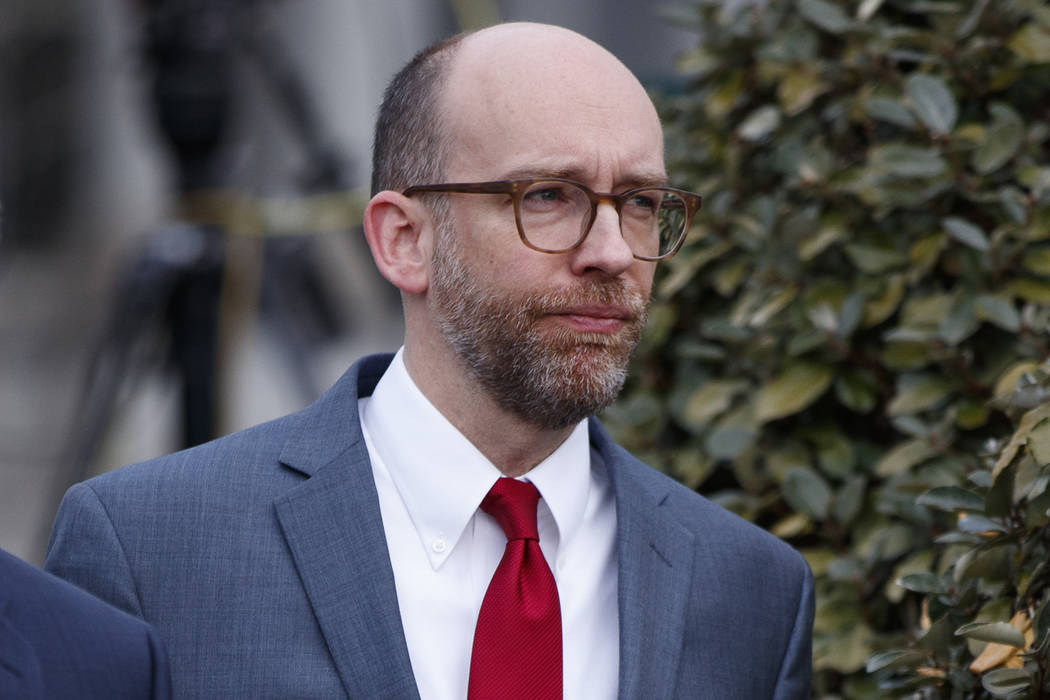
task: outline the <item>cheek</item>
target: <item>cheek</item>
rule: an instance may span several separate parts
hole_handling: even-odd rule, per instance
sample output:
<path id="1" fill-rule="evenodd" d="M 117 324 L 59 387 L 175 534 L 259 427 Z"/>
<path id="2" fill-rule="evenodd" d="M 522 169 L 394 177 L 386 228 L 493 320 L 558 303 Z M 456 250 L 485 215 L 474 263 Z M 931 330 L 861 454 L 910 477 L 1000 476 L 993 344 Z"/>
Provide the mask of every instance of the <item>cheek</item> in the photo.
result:
<path id="1" fill-rule="evenodd" d="M 636 261 L 626 273 L 634 287 L 643 293 L 646 299 L 649 299 L 655 272 L 656 263 L 650 262 Z"/>
<path id="2" fill-rule="evenodd" d="M 519 253 L 518 248 L 524 248 L 519 239 L 512 210 L 504 211 L 497 207 L 466 206 L 471 201 L 465 201 L 453 207 L 452 211 L 455 234 L 458 238 L 461 252 L 470 258 L 475 268 L 486 270 L 492 269 L 497 271 L 503 268 Z M 472 202 L 476 205 L 481 202 Z"/>

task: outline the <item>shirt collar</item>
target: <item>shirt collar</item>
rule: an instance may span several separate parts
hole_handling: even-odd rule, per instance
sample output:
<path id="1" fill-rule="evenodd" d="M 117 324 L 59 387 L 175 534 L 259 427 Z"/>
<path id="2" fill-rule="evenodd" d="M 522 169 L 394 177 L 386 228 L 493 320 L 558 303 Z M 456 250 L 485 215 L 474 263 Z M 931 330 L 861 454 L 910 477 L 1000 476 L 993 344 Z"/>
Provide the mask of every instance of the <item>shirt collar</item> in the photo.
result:
<path id="1" fill-rule="evenodd" d="M 403 363 L 403 348 L 396 355 L 361 411 L 362 424 L 388 472 L 406 508 L 432 566 L 436 569 L 445 561 L 460 539 L 487 492 L 501 475 L 498 469 L 438 411 L 416 386 Z M 587 423 L 584 419 L 554 452 L 524 476 L 536 486 L 542 497 L 540 515 L 542 520 L 545 503 L 556 525 L 560 550 L 571 539 L 584 518 L 590 486 L 590 456 Z"/>

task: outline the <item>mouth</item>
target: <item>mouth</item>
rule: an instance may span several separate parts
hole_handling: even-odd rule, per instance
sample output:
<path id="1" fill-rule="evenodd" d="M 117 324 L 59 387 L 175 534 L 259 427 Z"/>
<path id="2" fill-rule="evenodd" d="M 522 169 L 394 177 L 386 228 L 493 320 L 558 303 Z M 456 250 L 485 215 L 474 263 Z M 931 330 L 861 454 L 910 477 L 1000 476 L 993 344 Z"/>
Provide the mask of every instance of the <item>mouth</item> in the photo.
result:
<path id="1" fill-rule="evenodd" d="M 636 315 L 626 308 L 618 305 L 579 305 L 549 313 L 551 318 L 579 332 L 607 334 L 614 334 L 635 320 Z"/>

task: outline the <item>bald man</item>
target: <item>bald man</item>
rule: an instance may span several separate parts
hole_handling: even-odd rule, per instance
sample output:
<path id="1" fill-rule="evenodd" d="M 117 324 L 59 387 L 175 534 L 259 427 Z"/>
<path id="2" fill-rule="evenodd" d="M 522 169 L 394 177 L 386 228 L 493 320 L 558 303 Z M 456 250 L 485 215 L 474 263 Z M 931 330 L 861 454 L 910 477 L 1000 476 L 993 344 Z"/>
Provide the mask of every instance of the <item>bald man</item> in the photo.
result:
<path id="1" fill-rule="evenodd" d="M 679 250 L 700 197 L 668 186 L 660 122 L 642 86 L 612 54 L 576 33 L 545 25 L 507 24 L 445 40 L 421 52 L 391 82 L 379 112 L 374 146 L 373 195 L 364 217 L 364 231 L 379 271 L 402 292 L 405 342 L 395 354 L 362 358 L 324 397 L 300 412 L 188 451 L 111 472 L 70 489 L 57 516 L 46 567 L 157 626 L 169 649 L 177 697 L 532 698 L 806 698 L 809 692 L 813 583 L 803 559 L 786 545 L 637 461 L 611 440 L 594 416 L 616 398 L 645 319 L 655 265 Z"/>

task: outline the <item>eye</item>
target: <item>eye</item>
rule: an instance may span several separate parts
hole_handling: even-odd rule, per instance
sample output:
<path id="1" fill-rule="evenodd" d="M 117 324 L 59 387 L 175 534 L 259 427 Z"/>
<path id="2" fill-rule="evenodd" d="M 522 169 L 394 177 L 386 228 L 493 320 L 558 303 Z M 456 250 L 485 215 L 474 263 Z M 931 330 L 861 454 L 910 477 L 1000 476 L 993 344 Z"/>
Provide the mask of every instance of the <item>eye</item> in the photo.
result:
<path id="1" fill-rule="evenodd" d="M 629 206 L 645 209 L 652 211 L 656 209 L 658 205 L 655 197 L 647 193 L 635 193 L 627 202 Z"/>
<path id="2" fill-rule="evenodd" d="M 631 194 L 624 203 L 623 208 L 623 214 L 635 217 L 651 217 L 655 215 L 660 208 L 661 200 L 660 193 L 651 191 L 642 191 Z"/>
<path id="3" fill-rule="evenodd" d="M 578 210 L 586 209 L 589 205 L 586 195 L 577 187 L 571 184 L 553 181 L 535 182 L 523 196 L 522 207 L 524 213 L 535 216 L 543 215 L 552 216 L 562 216 L 575 215 Z"/>
<path id="4" fill-rule="evenodd" d="M 543 183 L 535 186 L 524 195 L 524 199 L 529 202 L 542 203 L 551 203 L 561 201 L 568 199 L 565 186 L 554 183 Z"/>

